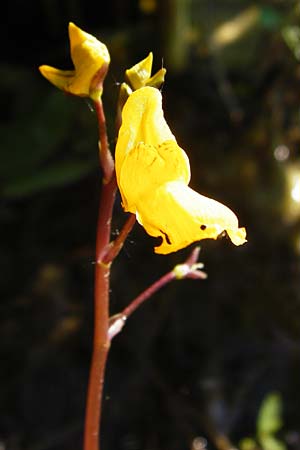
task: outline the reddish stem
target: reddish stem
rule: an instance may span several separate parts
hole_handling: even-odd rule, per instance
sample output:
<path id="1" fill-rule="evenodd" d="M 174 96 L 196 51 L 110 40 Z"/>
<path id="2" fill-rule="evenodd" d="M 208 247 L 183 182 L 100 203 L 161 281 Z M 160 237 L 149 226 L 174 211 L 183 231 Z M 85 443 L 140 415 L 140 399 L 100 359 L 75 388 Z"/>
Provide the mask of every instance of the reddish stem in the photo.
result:
<path id="1" fill-rule="evenodd" d="M 99 150 L 100 164 L 103 171 L 103 182 L 104 184 L 108 183 L 111 178 L 114 174 L 114 163 L 113 158 L 109 149 L 106 127 L 106 121 L 101 98 L 99 100 L 94 102 L 95 110 L 97 114 L 99 131 Z"/>
<path id="2" fill-rule="evenodd" d="M 109 315 L 109 291 L 110 263 L 105 264 L 101 258 L 109 244 L 111 231 L 111 219 L 116 190 L 116 182 L 114 172 L 113 160 L 109 150 L 107 138 L 105 119 L 101 99 L 95 105 L 99 126 L 99 133 L 101 149 L 100 154 L 100 160 L 104 175 L 102 189 L 100 199 L 96 243 L 96 260 L 94 294 L 94 336 L 92 357 L 87 397 L 85 425 L 84 440 L 84 450 L 99 450 L 99 440 L 101 413 L 102 400 L 104 377 L 106 362 L 110 344 L 108 337 Z"/>

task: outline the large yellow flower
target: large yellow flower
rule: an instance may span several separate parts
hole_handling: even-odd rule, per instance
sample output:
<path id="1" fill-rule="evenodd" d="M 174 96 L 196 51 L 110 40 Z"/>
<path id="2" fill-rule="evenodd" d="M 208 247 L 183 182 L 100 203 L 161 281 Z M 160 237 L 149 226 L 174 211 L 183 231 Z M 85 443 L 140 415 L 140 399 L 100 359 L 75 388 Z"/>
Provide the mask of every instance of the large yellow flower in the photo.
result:
<path id="1" fill-rule="evenodd" d="M 187 155 L 178 145 L 164 118 L 160 91 L 152 87 L 142 87 L 131 94 L 126 102 L 122 112 L 122 125 L 119 132 L 116 149 L 116 170 L 118 185 L 121 193 L 124 210 L 135 214 L 139 222 L 145 229 L 149 235 L 162 238 L 161 246 L 155 247 L 156 253 L 167 254 L 178 250 L 187 246 L 193 242 L 208 238 L 217 239 L 220 234 L 225 231 L 235 245 L 242 245 L 246 240 L 246 232 L 244 228 L 239 228 L 237 217 L 229 208 L 214 200 L 201 195 L 187 186 L 190 180 L 190 167 Z"/>
<path id="2" fill-rule="evenodd" d="M 110 56 L 107 47 L 93 36 L 83 31 L 73 23 L 69 23 L 69 35 L 71 51 L 71 57 L 76 70 L 60 70 L 50 66 L 44 65 L 40 66 L 39 68 L 43 76 L 60 89 L 71 94 L 84 97 L 90 97 L 95 100 L 102 94 L 102 84 L 106 74 L 110 60 Z"/>

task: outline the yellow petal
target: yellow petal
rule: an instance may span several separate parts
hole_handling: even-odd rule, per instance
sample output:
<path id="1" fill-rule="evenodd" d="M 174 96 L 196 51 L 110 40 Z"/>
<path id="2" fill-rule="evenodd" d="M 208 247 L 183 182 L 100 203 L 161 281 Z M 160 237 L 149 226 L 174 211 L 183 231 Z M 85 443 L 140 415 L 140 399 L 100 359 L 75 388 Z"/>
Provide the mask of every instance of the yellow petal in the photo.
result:
<path id="1" fill-rule="evenodd" d="M 86 41 L 92 41 L 92 42 L 97 39 L 90 34 L 84 31 L 78 27 L 72 22 L 69 22 L 68 30 L 70 43 L 71 56 L 74 51 L 76 47 L 82 44 Z"/>
<path id="2" fill-rule="evenodd" d="M 142 197 L 146 195 L 152 195 L 155 190 L 159 188 L 161 184 L 175 179 L 187 183 L 190 175 L 189 167 L 186 155 L 183 150 L 179 147 L 175 141 L 170 140 L 156 146 L 141 142 L 134 147 L 126 156 L 122 165 L 119 177 L 119 188 L 122 195 L 124 209 L 135 214 L 137 205 Z"/>
<path id="3" fill-rule="evenodd" d="M 137 198 L 143 191 L 170 180 L 177 179 L 188 183 L 190 178 L 190 170 L 189 163 L 186 153 L 178 145 L 166 122 L 163 114 L 161 93 L 157 89 L 150 87 L 144 87 L 132 93 L 129 97 L 123 109 L 122 116 L 122 125 L 119 132 L 116 149 L 116 174 L 125 209 L 132 212 Z"/>
<path id="4" fill-rule="evenodd" d="M 69 23 L 69 31 L 71 50 L 71 56 L 75 69 L 75 76 L 70 87 L 73 94 L 82 96 L 89 96 L 93 87 L 91 84 L 93 79 L 103 66 L 107 67 L 110 61 L 110 56 L 106 46 L 90 34 L 85 32 L 72 23 Z"/>
<path id="5" fill-rule="evenodd" d="M 71 56 L 75 69 L 71 71 L 64 71 L 48 66 L 41 66 L 40 71 L 46 78 L 58 88 L 74 95 L 93 98 L 101 95 L 103 79 L 104 79 L 110 59 L 109 53 L 105 45 L 93 36 L 85 32 L 71 22 L 69 25 L 69 33 L 71 52 Z"/>
<path id="6" fill-rule="evenodd" d="M 165 68 L 161 68 L 160 70 L 155 73 L 152 77 L 147 80 L 146 85 L 147 86 L 155 87 L 155 88 L 159 89 L 164 82 L 164 79 L 166 74 L 166 70 Z"/>
<path id="7" fill-rule="evenodd" d="M 177 142 L 166 122 L 163 114 L 161 93 L 157 89 L 150 87 L 145 87 L 133 92 L 129 97 L 122 111 L 122 125 L 119 132 L 116 149 L 116 166 L 117 176 L 119 176 L 120 169 L 124 161 L 125 156 L 140 143 L 150 144 L 157 147 L 167 141 Z M 187 167 L 189 165 L 188 159 L 184 151 L 180 149 Z"/>
<path id="8" fill-rule="evenodd" d="M 73 79 L 75 74 L 74 70 L 67 71 L 57 69 L 53 67 L 47 65 L 43 65 L 39 67 L 39 69 L 42 75 L 49 81 L 58 88 L 62 90 L 66 90 L 66 88 L 65 87 L 71 83 Z"/>
<path id="9" fill-rule="evenodd" d="M 175 181 L 163 184 L 151 193 L 149 192 L 142 196 L 137 204 L 136 216 L 139 222 L 145 229 L 149 235 L 162 238 L 161 246 L 155 247 L 155 253 L 166 254 L 171 253 L 183 248 L 196 241 L 204 239 L 217 239 L 225 230 L 235 245 L 240 245 L 246 242 L 246 232 L 244 228 L 239 228 L 237 217 L 229 208 L 215 200 L 206 197 L 199 194 L 181 182 Z"/>

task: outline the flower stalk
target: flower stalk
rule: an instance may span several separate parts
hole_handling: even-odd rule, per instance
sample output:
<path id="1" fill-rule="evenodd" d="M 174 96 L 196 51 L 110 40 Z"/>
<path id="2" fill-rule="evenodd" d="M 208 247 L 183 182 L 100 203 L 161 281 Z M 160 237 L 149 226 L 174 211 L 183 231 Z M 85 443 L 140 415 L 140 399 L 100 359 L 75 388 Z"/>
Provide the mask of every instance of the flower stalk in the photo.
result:
<path id="1" fill-rule="evenodd" d="M 111 339 L 121 331 L 127 319 L 136 309 L 158 291 L 172 281 L 177 279 L 178 280 L 186 278 L 197 279 L 206 279 L 207 277 L 206 273 L 202 271 L 203 265 L 202 263 L 197 263 L 198 255 L 199 257 L 200 247 L 196 247 L 192 251 L 185 262 L 182 264 L 177 265 L 171 270 L 151 285 L 139 295 L 126 307 L 119 313 L 111 317 L 109 323 L 109 338 Z"/>
<path id="2" fill-rule="evenodd" d="M 103 185 L 109 183 L 112 177 L 114 177 L 114 161 L 111 153 L 109 147 L 107 134 L 106 127 L 106 121 L 103 107 L 102 98 L 100 97 L 94 104 L 95 110 L 97 115 L 99 132 L 99 140 L 98 144 L 99 150 L 99 155 L 100 165 L 102 169 L 103 173 Z M 114 183 L 116 186 L 116 182 L 114 179 Z"/>
<path id="3" fill-rule="evenodd" d="M 111 264 L 120 251 L 124 242 L 135 223 L 135 215 L 130 215 L 116 239 L 110 243 L 111 229 L 111 222 L 117 186 L 114 168 L 114 162 L 108 144 L 105 116 L 101 97 L 94 104 L 98 122 L 99 134 L 99 155 L 100 165 L 103 172 L 102 186 L 99 207 L 96 242 L 96 261 L 94 287 L 94 328 L 93 347 L 87 395 L 84 438 L 84 450 L 100 450 L 100 445 L 99 441 L 100 435 L 102 402 L 106 362 L 110 347 L 109 326 L 109 297 Z"/>
<path id="4" fill-rule="evenodd" d="M 103 172 L 103 181 L 100 199 L 96 243 L 96 260 L 94 290 L 94 332 L 92 357 L 87 396 L 85 424 L 84 439 L 84 450 L 98 450 L 101 418 L 101 410 L 104 378 L 106 362 L 110 344 L 108 337 L 109 317 L 109 301 L 110 263 L 103 262 L 103 256 L 109 246 L 111 231 L 111 221 L 113 208 L 117 186 L 114 174 L 113 160 L 108 145 L 105 118 L 101 98 L 95 104 L 95 109 L 97 114 L 99 129 L 99 141 L 101 146 L 100 157 L 100 162 Z"/>
<path id="5" fill-rule="evenodd" d="M 197 279 L 204 279 L 208 276 L 200 270 L 204 264 L 196 262 L 200 251 L 200 247 L 196 247 L 191 253 L 187 259 L 184 264 L 176 265 L 171 271 L 164 275 L 144 291 L 138 296 L 121 312 L 121 316 L 127 318 L 143 303 L 147 300 L 155 293 L 163 287 L 168 284 L 172 281 L 178 279 L 190 278 Z M 184 270 L 180 270 L 181 267 Z"/>

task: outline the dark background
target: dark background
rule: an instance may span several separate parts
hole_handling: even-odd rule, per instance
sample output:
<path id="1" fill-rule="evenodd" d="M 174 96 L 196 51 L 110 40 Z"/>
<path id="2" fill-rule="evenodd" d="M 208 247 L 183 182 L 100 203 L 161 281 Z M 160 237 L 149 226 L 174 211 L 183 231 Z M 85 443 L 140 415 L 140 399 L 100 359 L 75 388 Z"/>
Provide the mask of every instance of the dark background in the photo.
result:
<path id="1" fill-rule="evenodd" d="M 115 143 L 114 114 L 118 89 L 124 70 L 154 51 L 154 70 L 160 68 L 163 60 L 168 72 L 163 90 L 165 112 L 169 125 L 191 160 L 193 188 L 230 206 L 248 230 L 248 244 L 236 248 L 227 239 L 201 242 L 201 259 L 209 276 L 206 281 L 180 281 L 165 288 L 134 314 L 112 345 L 107 371 L 102 440 L 104 450 L 190 450 L 211 449 L 273 450 L 300 449 L 300 151 L 300 53 L 299 2 L 286 0 L 253 1 L 239 0 L 117 0 L 105 1 L 62 0 L 10 1 L 1 6 L 1 52 L 0 75 L 1 152 L 0 175 L 1 205 L 0 402 L 0 447 L 6 450 L 56 450 L 81 448 L 87 380 L 92 343 L 94 246 L 98 198 L 101 184 L 97 158 L 97 132 L 95 115 L 87 101 L 63 95 L 38 74 L 40 63 L 71 69 L 67 31 L 69 20 L 103 40 L 110 49 L 112 64 L 105 83 L 104 97 L 111 145 Z M 154 241 L 137 224 L 112 270 L 111 313 L 119 312 L 139 292 L 186 257 L 190 249 L 166 256 L 153 254 Z M 258 419 L 262 404 L 276 391 L 282 426 L 271 428 L 269 444 L 257 431 L 268 429 Z M 235 25 L 236 33 L 231 42 L 213 40 L 223 23 Z M 113 228 L 117 232 L 125 218 L 117 198 Z M 245 28 L 245 17 L 253 17 Z"/>

